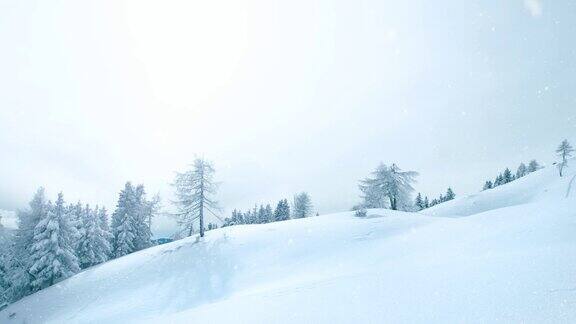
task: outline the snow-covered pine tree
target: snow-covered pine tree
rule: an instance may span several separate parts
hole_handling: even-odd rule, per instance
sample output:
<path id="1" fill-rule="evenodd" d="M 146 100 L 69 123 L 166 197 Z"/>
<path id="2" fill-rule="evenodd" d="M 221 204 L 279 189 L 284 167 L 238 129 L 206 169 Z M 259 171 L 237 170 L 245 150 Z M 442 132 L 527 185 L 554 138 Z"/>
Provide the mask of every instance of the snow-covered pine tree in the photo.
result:
<path id="1" fill-rule="evenodd" d="M 112 256 L 112 246 L 113 236 L 110 230 L 109 222 L 108 217 L 107 211 L 105 207 L 101 207 L 98 211 L 98 222 L 99 228 L 101 235 L 104 239 L 107 245 L 107 259 L 110 259 Z"/>
<path id="2" fill-rule="evenodd" d="M 423 204 L 425 209 L 430 207 L 430 205 L 429 198 L 426 196 L 425 196 Z"/>
<path id="3" fill-rule="evenodd" d="M 20 211 L 17 213 L 18 221 L 18 227 L 15 234 L 12 250 L 8 257 L 9 278 L 10 286 L 8 293 L 8 299 L 12 302 L 18 300 L 32 292 L 31 282 L 33 278 L 29 271 L 32 264 L 31 256 L 32 252 L 31 248 L 34 241 L 34 229 L 40 220 L 44 218 L 47 211 L 47 204 L 44 188 L 40 187 L 36 192 L 29 204 L 29 209 L 25 211 Z"/>
<path id="4" fill-rule="evenodd" d="M 447 190 L 446 195 L 444 198 L 446 202 L 447 201 L 454 199 L 456 196 L 454 192 L 450 186 Z"/>
<path id="5" fill-rule="evenodd" d="M 509 168 L 506 168 L 503 173 L 503 184 L 505 184 L 513 181 L 514 179 L 514 175 L 513 177 L 512 173 Z"/>
<path id="6" fill-rule="evenodd" d="M 101 228 L 101 222 L 98 215 L 99 210 L 97 205 L 93 210 L 87 204 L 83 214 L 84 231 L 80 243 L 78 256 L 81 268 L 86 268 L 107 261 L 110 254 L 110 245 L 108 240 L 107 233 L 103 232 Z"/>
<path id="7" fill-rule="evenodd" d="M 84 229 L 84 218 L 83 220 L 84 210 L 82 204 L 79 200 L 77 203 L 68 207 L 69 212 L 71 216 L 71 220 L 73 225 L 76 229 L 78 234 L 78 239 L 74 244 L 75 249 L 77 249 L 79 245 L 79 240 L 82 238 Z"/>
<path id="8" fill-rule="evenodd" d="M 483 187 L 483 191 L 484 190 L 492 189 L 493 188 L 493 184 L 492 181 L 488 180 L 489 181 L 486 181 Z"/>
<path id="9" fill-rule="evenodd" d="M 215 171 L 211 163 L 203 159 L 196 159 L 192 169 L 182 173 L 177 173 L 174 185 L 176 189 L 176 205 L 178 209 L 177 216 L 179 224 L 188 232 L 188 236 L 193 235 L 193 225 L 196 220 L 199 220 L 200 237 L 204 237 L 204 216 L 205 210 L 215 215 L 213 209 L 217 209 L 217 203 L 213 197 L 217 191 L 217 186 L 213 179 Z"/>
<path id="10" fill-rule="evenodd" d="M 258 206 L 255 204 L 253 209 L 252 210 L 251 214 L 253 215 L 253 223 L 255 224 L 259 224 L 260 222 L 260 220 L 258 210 Z"/>
<path id="11" fill-rule="evenodd" d="M 267 218 L 265 209 L 263 205 L 260 205 L 258 212 L 258 217 L 260 225 L 261 224 L 268 223 L 268 218 Z"/>
<path id="12" fill-rule="evenodd" d="M 284 199 L 279 201 L 276 207 L 274 214 L 274 221 L 282 221 L 290 219 L 290 207 L 289 207 L 287 199 Z"/>
<path id="13" fill-rule="evenodd" d="M 134 240 L 135 239 L 137 230 L 135 226 L 136 220 L 135 210 L 136 206 L 134 189 L 131 183 L 127 182 L 124 189 L 120 192 L 116 209 L 112 216 L 112 228 L 113 242 L 112 246 L 113 250 L 113 256 L 116 258 L 129 254 L 135 251 Z"/>
<path id="14" fill-rule="evenodd" d="M 500 185 L 504 184 L 504 178 L 502 174 L 499 174 L 496 178 L 494 182 L 494 187 L 500 186 Z"/>
<path id="15" fill-rule="evenodd" d="M 521 162 L 517 169 L 516 174 L 516 179 L 523 177 L 528 173 L 528 170 L 525 164 Z"/>
<path id="16" fill-rule="evenodd" d="M 9 290 L 10 286 L 8 269 L 9 263 L 9 241 L 8 234 L 1 222 L 1 214 L 0 217 L 0 311 L 7 306 L 9 301 Z"/>
<path id="17" fill-rule="evenodd" d="M 149 201 L 147 201 L 144 186 L 141 184 L 136 187 L 134 200 L 135 204 L 134 209 L 134 222 L 135 220 L 134 226 L 135 230 L 134 247 L 136 251 L 150 247 L 152 244 L 151 240 L 152 234 L 148 222 L 152 217 L 150 214 L 153 212 Z"/>
<path id="18" fill-rule="evenodd" d="M 415 199 L 414 204 L 417 209 L 417 210 L 421 210 L 425 209 L 424 202 L 423 198 L 422 197 L 421 193 L 418 193 Z"/>
<path id="19" fill-rule="evenodd" d="M 293 204 L 292 211 L 293 218 L 302 218 L 310 216 L 312 213 L 312 208 L 313 208 L 310 196 L 306 192 L 302 192 L 295 195 L 293 200 Z"/>
<path id="20" fill-rule="evenodd" d="M 536 171 L 541 168 L 540 164 L 535 160 L 531 160 L 528 166 L 528 173 L 531 173 Z"/>
<path id="21" fill-rule="evenodd" d="M 265 222 L 273 222 L 274 220 L 274 214 L 271 206 L 269 205 L 271 204 L 267 204 L 265 208 L 265 217 L 267 221 Z"/>
<path id="22" fill-rule="evenodd" d="M 254 222 L 254 218 L 253 220 L 252 214 L 250 210 L 248 210 L 242 214 L 243 219 L 245 220 L 245 224 L 253 224 Z"/>
<path id="23" fill-rule="evenodd" d="M 361 181 L 359 187 L 363 194 L 362 198 L 364 198 L 367 204 L 366 198 L 375 199 L 386 199 L 390 208 L 394 210 L 403 209 L 411 204 L 410 195 L 413 190 L 412 186 L 418 173 L 413 171 L 401 171 L 399 167 L 393 164 L 390 168 L 381 163 L 373 173 L 372 171 L 372 176 Z M 385 203 L 379 203 L 382 205 Z"/>
<path id="24" fill-rule="evenodd" d="M 566 139 L 564 139 L 557 149 L 556 151 L 557 155 L 562 159 L 557 164 L 559 170 L 559 174 L 561 178 L 563 175 L 563 171 L 568 165 L 568 164 L 567 160 L 571 157 L 574 150 L 573 148 Z"/>
<path id="25" fill-rule="evenodd" d="M 45 288 L 71 276 L 79 271 L 78 262 L 74 249 L 74 242 L 76 238 L 77 232 L 71 221 L 71 217 L 67 212 L 65 207 L 62 193 L 59 193 L 55 205 L 49 204 L 47 211 L 40 220 L 34 229 L 34 234 L 33 243 L 31 249 L 31 256 L 32 264 L 30 271 L 34 278 L 31 283 L 33 290 L 37 290 Z"/>

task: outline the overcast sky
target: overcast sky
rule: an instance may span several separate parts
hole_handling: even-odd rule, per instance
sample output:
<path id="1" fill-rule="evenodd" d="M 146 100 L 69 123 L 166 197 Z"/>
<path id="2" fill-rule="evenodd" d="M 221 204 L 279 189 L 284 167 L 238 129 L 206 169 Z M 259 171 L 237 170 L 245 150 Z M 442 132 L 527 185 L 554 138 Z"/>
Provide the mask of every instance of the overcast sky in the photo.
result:
<path id="1" fill-rule="evenodd" d="M 0 209 L 24 208 L 38 186 L 45 186 L 52 198 L 61 189 L 68 200 L 103 204 L 113 210 L 118 192 L 126 181 L 144 183 L 149 193 L 159 192 L 168 208 L 174 171 L 184 169 L 198 154 L 214 161 L 221 184 L 219 198 L 225 211 L 288 198 L 298 191 L 309 191 L 319 213 L 347 210 L 358 201 L 357 179 L 365 176 L 380 162 L 398 164 L 401 168 L 420 172 L 416 189 L 434 197 L 451 185 L 459 195 L 473 193 L 503 168 L 534 158 L 548 164 L 554 160 L 554 149 L 564 137 L 576 143 L 576 2 L 572 0 L 389 1 L 385 0 L 339 1 L 282 0 L 148 1 L 56 1 L 0 0 Z"/>

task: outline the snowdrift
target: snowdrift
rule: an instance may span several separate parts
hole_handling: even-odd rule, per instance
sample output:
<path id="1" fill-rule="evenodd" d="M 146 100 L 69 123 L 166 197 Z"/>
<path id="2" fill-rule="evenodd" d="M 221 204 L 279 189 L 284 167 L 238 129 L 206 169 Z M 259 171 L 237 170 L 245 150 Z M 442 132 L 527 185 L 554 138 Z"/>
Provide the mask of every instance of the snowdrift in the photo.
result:
<path id="1" fill-rule="evenodd" d="M 567 194 L 573 170 L 562 179 L 550 167 L 504 186 L 437 206 L 423 213 L 407 213 L 384 210 L 370 210 L 366 218 L 356 218 L 349 212 L 269 224 L 237 226 L 208 232 L 204 240 L 191 238 L 152 248 L 97 266 L 11 305 L 0 313 L 0 323 L 187 323 L 196 322 L 225 323 L 415 323 L 446 322 L 469 323 L 508 322 L 561 323 L 576 323 L 576 187 Z"/>

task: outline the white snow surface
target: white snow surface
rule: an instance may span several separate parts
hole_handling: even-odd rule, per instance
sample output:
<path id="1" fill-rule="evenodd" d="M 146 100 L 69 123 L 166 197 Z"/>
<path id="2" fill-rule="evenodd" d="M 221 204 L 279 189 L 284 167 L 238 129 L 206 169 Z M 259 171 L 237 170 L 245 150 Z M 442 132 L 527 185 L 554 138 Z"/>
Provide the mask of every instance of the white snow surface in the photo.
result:
<path id="1" fill-rule="evenodd" d="M 0 323 L 349 323 L 576 323 L 576 183 L 567 196 L 570 180 L 576 176 L 573 169 L 563 178 L 558 177 L 555 169 L 546 168 L 506 185 L 471 196 L 459 198 L 421 213 L 408 213 L 385 210 L 370 210 L 367 218 L 356 218 L 348 212 L 262 225 L 238 226 L 209 231 L 203 241 L 190 238 L 138 252 L 86 270 L 54 286 L 27 297 L 0 312 Z"/>

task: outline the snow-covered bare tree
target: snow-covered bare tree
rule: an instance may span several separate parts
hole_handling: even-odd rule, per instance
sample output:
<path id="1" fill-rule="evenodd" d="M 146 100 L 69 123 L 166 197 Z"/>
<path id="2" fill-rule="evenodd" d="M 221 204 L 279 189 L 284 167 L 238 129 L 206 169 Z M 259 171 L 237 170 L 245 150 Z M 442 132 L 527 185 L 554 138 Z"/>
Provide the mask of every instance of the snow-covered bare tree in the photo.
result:
<path id="1" fill-rule="evenodd" d="M 556 151 L 557 155 L 562 159 L 557 164 L 559 171 L 560 177 L 564 176 L 563 175 L 563 171 L 568 165 L 568 164 L 567 160 L 571 157 L 574 150 L 573 148 L 566 139 L 564 139 L 557 149 Z"/>
<path id="2" fill-rule="evenodd" d="M 302 218 L 307 217 L 311 215 L 313 206 L 309 194 L 305 192 L 300 193 L 295 195 L 293 199 L 292 214 L 293 218 Z"/>
<path id="3" fill-rule="evenodd" d="M 367 197 L 371 200 L 375 197 L 381 197 L 378 199 L 386 199 L 390 208 L 394 210 L 407 208 L 411 203 L 410 193 L 414 190 L 412 186 L 418 173 L 413 171 L 402 171 L 399 167 L 394 164 L 388 168 L 385 164 L 380 164 L 370 177 L 360 181 L 359 187 L 363 194 L 366 205 L 372 204 L 374 201 L 366 201 Z M 384 201 L 379 204 L 384 206 Z"/>
<path id="4" fill-rule="evenodd" d="M 215 171 L 211 163 L 203 159 L 196 159 L 191 169 L 182 173 L 177 173 L 173 184 L 176 191 L 176 197 L 175 204 L 177 208 L 176 216 L 179 224 L 191 237 L 194 231 L 194 224 L 198 219 L 199 225 L 200 237 L 204 237 L 204 218 L 205 210 L 216 216 L 215 211 L 218 208 L 216 200 L 213 198 L 216 193 L 217 185 L 214 181 L 214 175 Z"/>
<path id="5" fill-rule="evenodd" d="M 40 220 L 34 229 L 33 243 L 31 249 L 31 255 L 32 265 L 29 272 L 35 277 L 31 284 L 34 290 L 38 290 L 54 284 L 73 275 L 79 271 L 78 262 L 74 249 L 74 244 L 77 234 L 76 228 L 72 224 L 71 217 L 67 212 L 65 207 L 62 193 L 59 193 L 55 205 L 48 204 L 47 211 Z"/>

